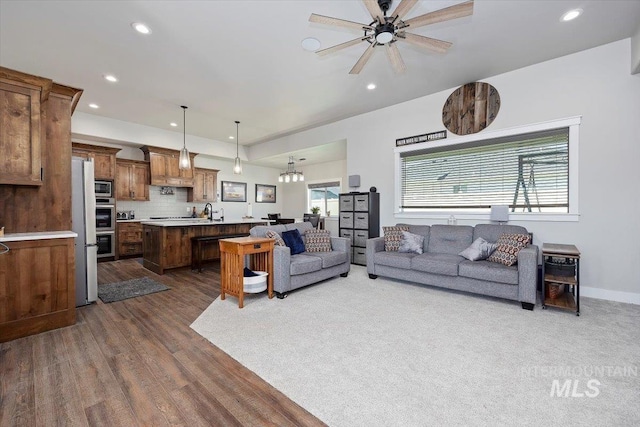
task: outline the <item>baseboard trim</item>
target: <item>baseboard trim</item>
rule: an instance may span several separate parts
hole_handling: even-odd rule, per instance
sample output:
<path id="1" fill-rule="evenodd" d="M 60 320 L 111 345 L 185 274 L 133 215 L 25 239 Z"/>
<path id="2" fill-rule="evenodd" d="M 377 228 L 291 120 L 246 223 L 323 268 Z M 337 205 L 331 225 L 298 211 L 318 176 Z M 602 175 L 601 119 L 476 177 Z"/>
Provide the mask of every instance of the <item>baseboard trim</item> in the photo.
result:
<path id="1" fill-rule="evenodd" d="M 584 287 L 580 287 L 580 295 L 586 297 L 607 300 L 628 303 L 640 305 L 640 293 L 636 293 L 619 291 L 610 290 L 598 288 Z"/>

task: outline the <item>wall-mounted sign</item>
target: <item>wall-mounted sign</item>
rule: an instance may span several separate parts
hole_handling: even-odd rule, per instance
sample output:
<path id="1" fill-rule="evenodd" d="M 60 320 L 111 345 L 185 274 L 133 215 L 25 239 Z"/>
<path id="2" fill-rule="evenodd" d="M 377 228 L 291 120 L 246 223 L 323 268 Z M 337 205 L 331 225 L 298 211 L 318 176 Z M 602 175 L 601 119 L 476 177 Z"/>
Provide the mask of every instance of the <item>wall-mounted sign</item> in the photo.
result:
<path id="1" fill-rule="evenodd" d="M 423 142 L 445 139 L 447 137 L 447 133 L 446 129 L 441 131 L 435 132 L 414 136 L 404 138 L 396 139 L 396 146 L 401 146 Z"/>

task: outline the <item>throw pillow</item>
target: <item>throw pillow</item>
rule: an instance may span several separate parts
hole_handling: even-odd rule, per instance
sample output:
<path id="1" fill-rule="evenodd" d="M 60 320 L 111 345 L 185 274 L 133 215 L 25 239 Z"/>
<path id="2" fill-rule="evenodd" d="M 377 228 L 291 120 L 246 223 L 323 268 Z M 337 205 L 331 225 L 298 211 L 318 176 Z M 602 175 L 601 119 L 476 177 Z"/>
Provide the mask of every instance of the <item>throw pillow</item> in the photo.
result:
<path id="1" fill-rule="evenodd" d="M 407 231 L 408 233 L 409 227 L 407 226 L 384 226 L 383 229 L 384 235 L 385 251 L 398 251 L 402 237 L 402 231 Z"/>
<path id="2" fill-rule="evenodd" d="M 472 261 L 483 260 L 489 257 L 497 248 L 497 244 L 493 244 L 488 242 L 484 239 L 479 237 L 466 249 L 459 253 L 459 255 Z"/>
<path id="3" fill-rule="evenodd" d="M 403 253 L 411 253 L 422 254 L 423 250 L 424 236 L 419 235 L 411 233 L 407 231 L 402 231 L 402 237 L 399 248 L 398 247 L 398 252 Z"/>
<path id="4" fill-rule="evenodd" d="M 307 229 L 305 232 L 305 248 L 306 252 L 331 252 L 331 241 L 330 234 L 329 230 Z"/>
<path id="5" fill-rule="evenodd" d="M 300 233 L 298 229 L 291 230 L 282 232 L 282 237 L 287 247 L 289 247 L 292 255 L 303 253 L 305 250 L 305 246 Z"/>
<path id="6" fill-rule="evenodd" d="M 487 261 L 499 263 L 509 266 L 516 264 L 519 251 L 530 243 L 530 236 L 527 234 L 505 234 L 507 233 L 501 235 L 496 243 L 497 247 L 491 256 L 487 258 Z"/>
<path id="7" fill-rule="evenodd" d="M 285 243 L 280 235 L 276 232 L 272 230 L 267 230 L 265 233 L 265 237 L 275 239 L 275 243 L 274 244 L 278 246 L 286 246 Z"/>

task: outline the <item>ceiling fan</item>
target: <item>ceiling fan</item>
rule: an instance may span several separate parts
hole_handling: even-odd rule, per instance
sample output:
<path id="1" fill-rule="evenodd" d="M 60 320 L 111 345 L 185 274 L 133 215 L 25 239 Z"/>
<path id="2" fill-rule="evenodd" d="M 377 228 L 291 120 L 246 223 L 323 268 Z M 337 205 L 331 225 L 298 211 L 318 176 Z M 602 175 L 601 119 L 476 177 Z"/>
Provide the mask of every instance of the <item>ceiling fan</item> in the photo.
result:
<path id="1" fill-rule="evenodd" d="M 406 68 L 396 44 L 397 41 L 402 40 L 438 53 L 445 53 L 453 43 L 406 32 L 406 30 L 468 16 L 473 13 L 473 0 L 405 20 L 403 18 L 417 2 L 417 0 L 401 0 L 391 15 L 386 16 L 393 0 L 362 0 L 374 20 L 369 24 L 363 24 L 346 20 L 316 14 L 312 14 L 308 20 L 311 22 L 364 30 L 364 35 L 356 39 L 317 51 L 317 55 L 324 55 L 338 51 L 365 41 L 370 44 L 349 73 L 354 74 L 359 74 L 373 54 L 373 50 L 377 47 L 383 47 L 386 51 L 394 71 L 398 73 L 404 72 Z"/>

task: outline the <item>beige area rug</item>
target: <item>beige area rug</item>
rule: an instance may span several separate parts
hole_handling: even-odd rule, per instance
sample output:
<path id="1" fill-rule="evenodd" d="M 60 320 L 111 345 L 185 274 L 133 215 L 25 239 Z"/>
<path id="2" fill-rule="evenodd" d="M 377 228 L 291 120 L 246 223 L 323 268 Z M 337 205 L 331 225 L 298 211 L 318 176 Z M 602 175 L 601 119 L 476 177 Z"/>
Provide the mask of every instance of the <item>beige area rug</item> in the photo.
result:
<path id="1" fill-rule="evenodd" d="M 216 299 L 190 327 L 319 418 L 331 426 L 519 425 L 639 425 L 640 414 L 640 306 L 582 298 L 580 317 L 564 311 L 544 310 L 538 305 L 533 312 L 522 310 L 519 303 L 475 296 L 381 278 L 370 280 L 363 267 L 353 266 L 348 278 L 336 278 L 293 292 L 284 300 L 268 299 L 265 294 L 248 296 L 243 309 L 238 309 L 236 298 Z"/>

